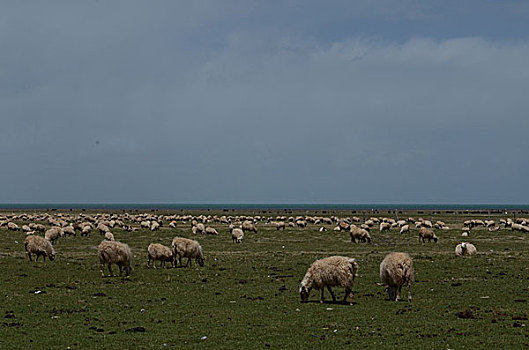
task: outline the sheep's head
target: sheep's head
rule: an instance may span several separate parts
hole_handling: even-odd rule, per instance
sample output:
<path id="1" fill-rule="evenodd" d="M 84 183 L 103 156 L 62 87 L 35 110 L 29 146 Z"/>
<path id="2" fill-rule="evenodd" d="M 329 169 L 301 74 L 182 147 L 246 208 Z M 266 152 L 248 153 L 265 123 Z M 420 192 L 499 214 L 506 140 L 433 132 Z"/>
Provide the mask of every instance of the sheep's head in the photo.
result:
<path id="1" fill-rule="evenodd" d="M 204 258 L 203 258 L 200 257 L 196 259 L 197 263 L 202 267 L 204 266 Z"/>
<path id="2" fill-rule="evenodd" d="M 53 261 L 55 258 L 55 252 L 53 252 L 48 256 L 50 261 Z"/>
<path id="3" fill-rule="evenodd" d="M 307 302 L 312 288 L 310 287 L 306 287 L 306 286 L 305 282 L 301 282 L 300 290 L 299 290 L 301 301 L 302 302 L 304 303 Z"/>
<path id="4" fill-rule="evenodd" d="M 435 243 L 439 242 L 438 241 L 438 237 L 434 235 L 434 237 L 433 238 Z"/>
<path id="5" fill-rule="evenodd" d="M 461 245 L 461 247 L 463 250 L 467 248 L 466 246 L 466 242 L 463 242 Z"/>

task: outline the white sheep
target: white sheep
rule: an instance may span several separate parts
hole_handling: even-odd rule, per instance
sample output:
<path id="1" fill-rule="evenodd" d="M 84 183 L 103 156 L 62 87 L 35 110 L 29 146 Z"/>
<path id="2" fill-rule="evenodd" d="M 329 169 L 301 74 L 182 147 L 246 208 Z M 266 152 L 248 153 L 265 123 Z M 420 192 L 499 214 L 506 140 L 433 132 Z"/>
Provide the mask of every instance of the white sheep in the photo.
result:
<path id="1" fill-rule="evenodd" d="M 354 280 L 358 275 L 358 265 L 355 259 L 342 256 L 333 256 L 323 259 L 317 260 L 310 266 L 301 283 L 299 292 L 302 302 L 307 302 L 311 291 L 314 288 L 321 291 L 320 303 L 324 302 L 324 289 L 327 288 L 335 303 L 336 298 L 331 288 L 333 286 L 340 286 L 345 288 L 345 293 L 343 301 L 345 303 L 348 295 L 350 298 L 350 305 L 353 305 L 353 294 L 352 289 Z"/>
<path id="2" fill-rule="evenodd" d="M 81 236 L 88 236 L 92 229 L 93 228 L 89 225 L 85 225 L 85 227 L 84 225 L 81 232 Z"/>
<path id="3" fill-rule="evenodd" d="M 423 243 L 425 243 L 425 239 L 428 239 L 429 243 L 432 239 L 437 243 L 438 242 L 438 238 L 433 231 L 425 227 L 421 227 L 419 231 L 419 240 L 422 240 Z"/>
<path id="4" fill-rule="evenodd" d="M 251 231 L 255 233 L 258 233 L 258 231 L 256 227 L 252 221 L 247 220 L 243 222 L 241 227 L 244 232 L 249 231 Z"/>
<path id="5" fill-rule="evenodd" d="M 281 229 L 285 230 L 285 222 L 281 221 L 277 222 L 275 222 L 274 225 L 276 229 L 276 230 L 280 230 Z"/>
<path id="6" fill-rule="evenodd" d="M 74 227 L 70 225 L 63 228 L 63 235 L 71 235 L 76 236 L 76 233 Z"/>
<path id="7" fill-rule="evenodd" d="M 104 239 L 108 241 L 115 241 L 114 235 L 113 235 L 110 231 L 105 233 Z"/>
<path id="8" fill-rule="evenodd" d="M 59 227 L 52 227 L 45 232 L 45 239 L 49 240 L 52 244 L 54 244 L 56 240 L 57 241 L 59 237 L 62 237 L 62 229 Z"/>
<path id="9" fill-rule="evenodd" d="M 217 230 L 215 228 L 211 227 L 207 226 L 209 227 L 206 227 L 205 232 L 207 234 L 213 235 L 217 235 L 219 234 Z"/>
<path id="10" fill-rule="evenodd" d="M 172 242 L 172 251 L 174 263 L 175 268 L 177 265 L 177 261 L 176 263 L 177 255 L 181 267 L 182 265 L 182 258 L 189 258 L 185 266 L 191 266 L 191 259 L 195 259 L 196 261 L 201 267 L 204 266 L 204 259 L 202 247 L 200 245 L 197 241 L 179 237 L 175 237 Z"/>
<path id="11" fill-rule="evenodd" d="M 350 232 L 351 242 L 356 243 L 356 240 L 361 240 L 359 241 L 371 243 L 371 238 L 368 232 L 365 230 L 354 225 L 351 225 Z"/>
<path id="12" fill-rule="evenodd" d="M 473 244 L 467 242 L 463 242 L 459 244 L 458 244 L 455 249 L 455 255 L 458 256 L 468 256 L 473 255 L 477 253 L 477 250 Z"/>
<path id="13" fill-rule="evenodd" d="M 406 224 L 402 226 L 400 230 L 400 234 L 408 233 L 410 229 L 408 224 Z"/>
<path id="14" fill-rule="evenodd" d="M 26 237 L 24 245 L 25 247 L 26 255 L 31 262 L 31 254 L 36 254 L 36 261 L 38 261 L 39 256 L 43 256 L 45 262 L 47 256 L 51 262 L 55 257 L 55 252 L 49 240 L 48 240 L 40 236 L 31 235 Z"/>
<path id="15" fill-rule="evenodd" d="M 153 243 L 148 246 L 147 252 L 148 250 L 148 261 L 147 265 L 149 268 L 152 259 L 153 263 L 154 270 L 156 267 L 155 261 L 160 261 L 160 266 L 161 268 L 165 267 L 165 262 L 170 262 L 173 267 L 173 256 L 170 248 L 158 243 Z"/>
<path id="16" fill-rule="evenodd" d="M 15 223 L 11 222 L 8 222 L 7 226 L 8 230 L 16 231 L 20 231 L 20 227 Z"/>
<path id="17" fill-rule="evenodd" d="M 129 276 L 131 271 L 133 270 L 132 265 L 132 253 L 130 248 L 127 244 L 116 241 L 111 241 L 103 240 L 98 247 L 98 255 L 101 266 L 101 276 L 105 278 L 104 271 L 104 265 L 107 264 L 111 276 L 113 276 L 113 272 L 111 268 L 111 264 L 117 264 L 120 271 L 121 276 L 123 268 L 127 277 Z"/>
<path id="18" fill-rule="evenodd" d="M 242 229 L 233 227 L 233 225 L 230 225 L 230 232 L 232 236 L 232 241 L 236 243 L 242 243 L 242 241 L 244 237 L 244 232 Z"/>
<path id="19" fill-rule="evenodd" d="M 389 231 L 391 227 L 391 224 L 386 222 L 381 222 L 383 223 L 380 223 L 379 227 L 379 231 L 381 232 L 385 231 Z"/>
<path id="20" fill-rule="evenodd" d="M 394 252 L 387 254 L 380 265 L 380 278 L 389 295 L 389 299 L 393 301 L 397 301 L 400 299 L 402 286 L 406 284 L 408 288 L 408 301 L 412 300 L 411 291 L 411 284 L 414 279 L 414 274 L 413 261 L 407 253 Z"/>
<path id="21" fill-rule="evenodd" d="M 205 234 L 205 225 L 201 223 L 197 223 L 197 225 L 193 226 L 195 229 L 193 231 L 194 234 L 198 233 L 203 234 Z"/>
<path id="22" fill-rule="evenodd" d="M 102 223 L 99 223 L 97 226 L 97 228 L 99 231 L 101 235 L 103 235 L 107 232 L 110 232 L 110 230 L 108 226 Z"/>

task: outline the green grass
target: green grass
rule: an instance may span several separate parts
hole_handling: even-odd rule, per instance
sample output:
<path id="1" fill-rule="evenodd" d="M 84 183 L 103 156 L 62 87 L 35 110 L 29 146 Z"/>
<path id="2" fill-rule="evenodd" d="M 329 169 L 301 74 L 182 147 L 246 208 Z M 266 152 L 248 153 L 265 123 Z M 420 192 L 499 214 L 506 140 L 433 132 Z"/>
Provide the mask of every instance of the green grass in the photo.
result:
<path id="1" fill-rule="evenodd" d="M 448 224 L 459 228 L 438 232 L 440 243 L 419 243 L 416 229 L 402 237 L 395 230 L 382 234 L 373 229 L 373 244 L 351 244 L 347 233 L 318 232 L 319 226 L 281 231 L 262 224 L 258 225 L 259 234 L 248 234 L 242 244 L 233 244 L 225 225 L 211 224 L 220 231 L 220 236 L 193 236 L 188 225 L 181 225 L 176 229 L 163 228 L 155 233 L 143 230 L 133 233 L 113 229 L 116 239 L 129 244 L 134 254 L 134 270 L 129 278 L 101 278 L 96 252 L 101 236 L 94 232 L 88 237 L 61 238 L 55 246 L 57 256 L 54 262 L 29 262 L 24 258 L 23 233 L 0 229 L 0 265 L 2 269 L 0 295 L 3 299 L 0 308 L 0 348 L 109 348 L 120 349 L 213 348 L 218 349 L 251 348 L 392 348 L 398 345 L 408 348 L 519 348 L 529 346 L 529 306 L 529 238 L 527 234 L 506 230 L 490 233 L 483 229 L 473 230 L 466 240 L 476 245 L 479 255 L 469 258 L 456 258 L 453 253 L 456 244 L 462 241 L 459 230 L 463 217 L 444 217 Z M 309 303 L 300 304 L 298 290 L 300 281 L 313 260 L 331 255 L 344 255 L 357 258 L 360 269 L 354 288 L 356 304 L 352 306 L 328 302 L 319 305 L 319 291 L 313 291 Z M 204 267 L 148 270 L 146 250 L 149 243 L 157 242 L 169 245 L 175 235 L 197 239 L 205 250 L 206 262 Z M 390 302 L 381 286 L 377 286 L 379 265 L 385 254 L 392 251 L 408 252 L 414 260 L 416 281 L 412 286 L 413 301 Z M 343 289 L 335 288 L 338 299 L 343 298 Z M 459 318 L 457 312 L 465 312 L 472 318 Z"/>

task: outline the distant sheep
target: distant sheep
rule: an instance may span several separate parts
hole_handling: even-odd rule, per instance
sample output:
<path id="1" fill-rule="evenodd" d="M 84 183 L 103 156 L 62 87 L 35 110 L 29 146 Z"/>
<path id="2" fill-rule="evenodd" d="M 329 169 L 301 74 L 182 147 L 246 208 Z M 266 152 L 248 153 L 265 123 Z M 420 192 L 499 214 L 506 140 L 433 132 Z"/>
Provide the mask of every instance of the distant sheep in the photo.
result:
<path id="1" fill-rule="evenodd" d="M 24 247 L 25 245 L 25 253 L 29 261 L 32 261 L 31 254 L 36 254 L 36 262 L 40 256 L 43 256 L 45 262 L 47 256 L 51 262 L 55 257 L 55 252 L 49 240 L 48 240 L 40 236 L 31 235 L 26 237 Z"/>
<path id="2" fill-rule="evenodd" d="M 233 227 L 233 225 L 230 225 L 230 232 L 232 236 L 232 241 L 236 243 L 241 243 L 244 237 L 244 232 L 242 229 Z"/>
<path id="3" fill-rule="evenodd" d="M 382 222 L 381 224 L 380 222 L 379 228 L 380 232 L 387 231 L 389 231 L 391 228 L 391 224 L 386 222 Z"/>
<path id="4" fill-rule="evenodd" d="M 152 259 L 154 269 L 156 269 L 156 261 L 160 261 L 160 266 L 161 268 L 165 267 L 165 262 L 170 262 L 173 267 L 173 255 L 171 249 L 161 244 L 153 243 L 148 246 L 148 261 L 147 265 L 149 268 Z"/>
<path id="5" fill-rule="evenodd" d="M 458 256 L 469 256 L 473 255 L 477 253 L 477 250 L 473 244 L 467 242 L 463 242 L 459 244 L 458 244 L 455 249 L 455 255 Z"/>
<path id="6" fill-rule="evenodd" d="M 45 239 L 49 240 L 52 243 L 50 244 L 54 244 L 58 239 L 58 238 L 62 236 L 62 229 L 58 227 L 52 227 L 45 232 Z"/>
<path id="7" fill-rule="evenodd" d="M 217 235 L 219 234 L 217 230 L 215 228 L 211 227 L 206 227 L 205 232 L 206 234 L 213 235 Z"/>
<path id="8" fill-rule="evenodd" d="M 247 220 L 243 222 L 241 227 L 244 232 L 251 231 L 255 233 L 258 233 L 258 231 L 256 227 L 252 221 Z"/>
<path id="9" fill-rule="evenodd" d="M 12 222 L 8 222 L 7 226 L 8 230 L 15 231 L 20 231 L 20 227 L 16 224 Z"/>
<path id="10" fill-rule="evenodd" d="M 279 229 L 285 230 L 285 222 L 281 221 L 277 222 L 274 223 L 276 230 L 281 230 Z"/>
<path id="11" fill-rule="evenodd" d="M 356 240 L 361 240 L 359 241 L 371 243 L 371 238 L 368 232 L 365 230 L 354 225 L 351 225 L 350 232 L 351 242 L 356 243 Z"/>
<path id="12" fill-rule="evenodd" d="M 98 255 L 101 266 L 101 276 L 105 278 L 104 271 L 104 265 L 107 263 L 110 276 L 113 276 L 113 272 L 110 264 L 117 264 L 119 268 L 121 276 L 123 269 L 124 269 L 126 276 L 129 276 L 132 270 L 132 253 L 130 247 L 126 244 L 116 241 L 111 241 L 103 240 L 98 247 Z"/>
<path id="13" fill-rule="evenodd" d="M 402 226 L 400 230 L 400 234 L 408 233 L 410 229 L 409 230 L 409 226 L 410 225 L 406 224 Z"/>
<path id="14" fill-rule="evenodd" d="M 83 227 L 80 235 L 83 236 L 88 236 L 92 229 L 93 228 L 89 225 L 87 225 L 83 226 Z"/>
<path id="15" fill-rule="evenodd" d="M 73 226 L 67 226 L 63 228 L 63 234 L 64 236 L 69 235 L 69 236 L 71 235 L 76 236 L 76 234 L 75 230 Z"/>
<path id="16" fill-rule="evenodd" d="M 193 226 L 195 229 L 193 231 L 194 234 L 200 233 L 201 234 L 205 234 L 205 225 L 202 223 L 198 223 L 194 226 Z"/>
<path id="17" fill-rule="evenodd" d="M 181 267 L 182 265 L 182 258 L 189 258 L 185 266 L 191 266 L 191 259 L 195 259 L 196 261 L 201 267 L 204 266 L 204 257 L 202 248 L 198 242 L 193 240 L 188 239 L 179 237 L 175 237 L 172 242 L 172 251 L 174 263 L 174 266 L 177 266 L 177 261 L 176 263 L 177 255 Z"/>
<path id="18" fill-rule="evenodd" d="M 350 305 L 353 305 L 353 294 L 352 289 L 354 280 L 358 275 L 358 265 L 355 259 L 342 256 L 333 256 L 323 259 L 317 260 L 310 266 L 301 283 L 299 292 L 302 302 L 307 302 L 309 298 L 311 290 L 314 288 L 321 291 L 320 303 L 324 302 L 324 289 L 327 288 L 335 303 L 336 298 L 331 288 L 333 286 L 340 286 L 345 288 L 345 293 L 343 301 L 345 303 L 348 295 L 350 298 Z"/>
<path id="19" fill-rule="evenodd" d="M 425 227 L 422 227 L 419 231 L 419 240 L 422 240 L 423 243 L 425 243 L 425 239 L 428 239 L 429 243 L 432 239 L 437 243 L 438 242 L 438 238 L 433 231 Z"/>
<path id="20" fill-rule="evenodd" d="M 412 300 L 411 291 L 411 284 L 414 279 L 414 274 L 413 261 L 407 253 L 394 252 L 387 255 L 386 256 L 380 265 L 380 279 L 383 285 L 387 290 L 390 300 L 395 301 L 400 300 L 401 294 L 401 289 L 403 285 L 407 285 L 408 289 L 408 301 Z"/>
<path id="21" fill-rule="evenodd" d="M 102 236 L 103 235 L 107 232 L 110 232 L 110 230 L 108 226 L 102 223 L 101 223 L 97 225 L 97 228 Z"/>
<path id="22" fill-rule="evenodd" d="M 114 235 L 110 232 L 106 232 L 104 238 L 105 240 L 110 241 L 115 241 Z"/>

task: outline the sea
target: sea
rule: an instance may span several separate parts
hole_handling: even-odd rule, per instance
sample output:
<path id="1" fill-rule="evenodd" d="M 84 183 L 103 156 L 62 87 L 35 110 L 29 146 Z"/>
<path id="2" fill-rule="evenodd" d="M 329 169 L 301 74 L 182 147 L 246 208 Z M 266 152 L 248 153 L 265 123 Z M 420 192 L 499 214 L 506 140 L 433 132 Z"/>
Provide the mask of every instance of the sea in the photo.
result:
<path id="1" fill-rule="evenodd" d="M 281 203 L 243 203 L 239 204 L 227 203 L 113 203 L 0 203 L 0 208 L 5 210 L 14 209 L 56 210 L 75 209 L 79 210 L 84 209 L 92 210 L 99 209 L 110 210 L 114 209 L 118 210 L 149 210 L 153 209 L 168 210 L 199 210 L 203 209 L 218 210 L 280 210 L 284 209 L 297 210 L 470 210 L 529 210 L 529 204 L 402 204 L 398 203 L 372 204 L 367 203 L 361 204 L 349 204 L 343 203 L 339 204 L 319 203 L 293 203 L 289 204 Z"/>

